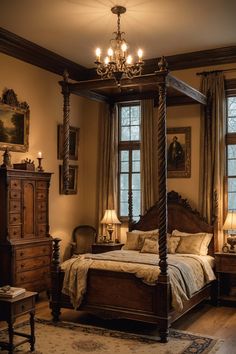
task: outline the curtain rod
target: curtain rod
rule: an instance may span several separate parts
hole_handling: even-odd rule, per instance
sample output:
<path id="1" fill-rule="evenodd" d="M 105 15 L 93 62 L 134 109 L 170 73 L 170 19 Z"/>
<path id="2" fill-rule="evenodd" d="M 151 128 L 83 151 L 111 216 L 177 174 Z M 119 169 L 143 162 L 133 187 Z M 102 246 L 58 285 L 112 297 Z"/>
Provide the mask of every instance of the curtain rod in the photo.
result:
<path id="1" fill-rule="evenodd" d="M 230 69 L 215 70 L 209 71 L 205 71 L 196 73 L 196 75 L 205 75 L 213 73 L 224 72 L 236 71 L 236 68 L 228 68 Z"/>

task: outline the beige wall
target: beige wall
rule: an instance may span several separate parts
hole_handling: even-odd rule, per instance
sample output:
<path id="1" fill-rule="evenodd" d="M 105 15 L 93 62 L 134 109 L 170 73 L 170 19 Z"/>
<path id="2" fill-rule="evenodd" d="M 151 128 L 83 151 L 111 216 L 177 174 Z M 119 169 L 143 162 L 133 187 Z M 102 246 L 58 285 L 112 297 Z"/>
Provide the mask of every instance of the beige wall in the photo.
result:
<path id="1" fill-rule="evenodd" d="M 62 79 L 59 76 L 6 55 L 0 53 L 0 89 L 1 95 L 5 88 L 14 90 L 17 95 L 19 101 L 26 101 L 30 107 L 30 122 L 29 151 L 25 153 L 12 152 L 12 163 L 16 163 L 26 158 L 33 159 L 36 163 L 38 151 L 42 151 L 43 157 L 43 164 L 44 170 L 53 173 L 51 181 L 50 194 L 50 206 L 49 210 L 50 226 L 50 232 L 52 236 L 57 236 L 62 238 L 62 250 L 63 252 L 70 239 L 73 228 L 79 224 L 86 223 L 94 225 L 96 220 L 97 176 L 97 156 L 98 134 L 98 103 L 81 98 L 71 94 L 71 125 L 75 126 L 80 128 L 79 161 L 74 163 L 78 163 L 79 168 L 78 185 L 78 193 L 75 195 L 59 195 L 59 165 L 62 161 L 57 160 L 57 125 L 63 121 L 63 99 L 58 81 Z"/>

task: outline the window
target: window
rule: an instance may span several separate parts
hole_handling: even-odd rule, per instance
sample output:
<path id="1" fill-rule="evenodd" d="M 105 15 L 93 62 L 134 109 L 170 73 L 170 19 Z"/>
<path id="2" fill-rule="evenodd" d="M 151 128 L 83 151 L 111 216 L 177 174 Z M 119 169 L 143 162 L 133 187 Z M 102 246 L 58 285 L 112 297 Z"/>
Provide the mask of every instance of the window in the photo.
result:
<path id="1" fill-rule="evenodd" d="M 227 135 L 226 139 L 227 151 L 227 176 L 228 196 L 228 204 L 227 206 L 229 210 L 236 209 L 236 95 L 231 97 L 227 97 Z"/>
<path id="2" fill-rule="evenodd" d="M 133 219 L 137 220 L 141 212 L 141 189 L 140 166 L 140 124 L 141 122 L 140 103 L 133 103 L 131 104 L 123 104 L 119 105 L 119 177 L 119 217 L 122 219 L 127 218 L 129 214 L 129 196 L 132 191 L 133 211 Z"/>

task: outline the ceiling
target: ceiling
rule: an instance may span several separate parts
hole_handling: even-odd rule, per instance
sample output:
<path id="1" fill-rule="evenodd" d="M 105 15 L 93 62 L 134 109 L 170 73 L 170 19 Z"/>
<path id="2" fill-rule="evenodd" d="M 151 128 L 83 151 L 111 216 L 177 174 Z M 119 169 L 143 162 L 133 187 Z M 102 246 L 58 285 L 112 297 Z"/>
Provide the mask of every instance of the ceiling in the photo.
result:
<path id="1" fill-rule="evenodd" d="M 106 51 L 113 32 L 116 28 L 116 16 L 109 11 L 113 5 L 121 5 L 127 7 L 127 12 L 121 16 L 121 30 L 126 32 L 125 37 L 130 46 L 129 50 L 131 54 L 136 52 L 139 46 L 144 50 L 144 59 L 155 58 L 164 55 L 165 56 L 231 46 L 236 44 L 236 23 L 235 19 L 236 9 L 236 0 L 116 0 L 8 0 L 1 0 L 0 23 L 1 27 L 75 62 L 89 68 L 94 67 L 95 49 L 99 46 Z"/>

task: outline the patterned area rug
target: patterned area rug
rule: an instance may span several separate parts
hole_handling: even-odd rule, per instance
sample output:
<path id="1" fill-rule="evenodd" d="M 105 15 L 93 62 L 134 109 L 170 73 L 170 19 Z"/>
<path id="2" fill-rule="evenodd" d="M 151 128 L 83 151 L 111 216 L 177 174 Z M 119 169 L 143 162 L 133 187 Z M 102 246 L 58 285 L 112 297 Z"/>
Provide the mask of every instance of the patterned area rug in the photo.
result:
<path id="1" fill-rule="evenodd" d="M 50 321 L 36 319 L 36 339 L 35 354 L 85 354 L 89 353 L 100 354 L 109 354 L 113 353 L 128 354 L 207 354 L 212 354 L 217 352 L 219 341 L 213 338 L 196 335 L 171 329 L 170 334 L 169 342 L 165 344 L 158 342 L 159 338 L 155 336 L 135 334 L 101 328 L 88 325 L 84 325 L 65 322 L 60 322 L 56 324 Z M 29 351 L 29 343 L 24 343 L 15 350 L 15 353 L 22 354 L 33 353 Z M 29 325 L 24 323 L 18 326 L 17 330 L 21 332 L 29 333 Z M 0 343 L 8 338 L 6 329 L 0 332 Z M 8 352 L 0 348 L 2 354 Z M 15 336 L 17 342 L 19 337 Z"/>

